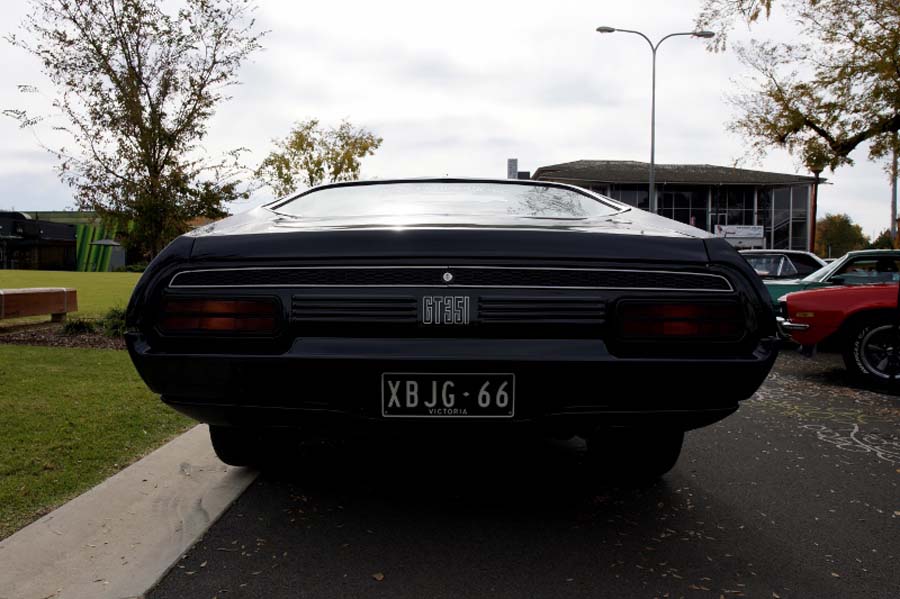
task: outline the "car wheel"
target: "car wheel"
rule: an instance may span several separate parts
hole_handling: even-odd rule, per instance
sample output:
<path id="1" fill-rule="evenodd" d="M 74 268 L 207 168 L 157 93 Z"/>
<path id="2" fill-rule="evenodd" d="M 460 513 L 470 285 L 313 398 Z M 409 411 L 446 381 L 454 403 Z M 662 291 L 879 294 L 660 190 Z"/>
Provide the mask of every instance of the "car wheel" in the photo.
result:
<path id="1" fill-rule="evenodd" d="M 674 467 L 680 455 L 685 433 L 678 431 L 602 429 L 595 432 L 588 440 L 588 456 L 591 463 L 605 476 L 613 479 L 638 482 L 656 480 Z"/>
<path id="2" fill-rule="evenodd" d="M 210 437 L 214 451 L 220 460 L 229 465 L 236 466 L 261 466 L 265 460 L 267 443 L 260 431 L 238 427 L 209 425 Z"/>
<path id="3" fill-rule="evenodd" d="M 888 317 L 870 319 L 857 323 L 849 330 L 843 352 L 844 362 L 851 375 L 871 386 L 879 388 L 896 390 L 900 389 L 900 333 L 896 323 Z"/>

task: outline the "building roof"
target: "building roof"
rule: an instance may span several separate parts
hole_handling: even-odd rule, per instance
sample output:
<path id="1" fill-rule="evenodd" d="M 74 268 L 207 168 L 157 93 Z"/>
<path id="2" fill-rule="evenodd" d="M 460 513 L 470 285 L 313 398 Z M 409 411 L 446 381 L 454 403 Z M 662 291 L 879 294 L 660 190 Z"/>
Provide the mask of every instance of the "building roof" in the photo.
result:
<path id="1" fill-rule="evenodd" d="M 656 164 L 655 169 L 656 185 L 673 184 L 741 185 L 792 185 L 813 183 L 816 179 L 812 176 L 768 172 L 704 164 Z M 649 179 L 649 164 L 644 162 L 604 160 L 579 160 L 577 161 L 541 167 L 534 172 L 534 179 L 573 183 L 577 184 L 587 182 L 628 184 L 647 184 Z M 820 182 L 824 182 L 825 178 L 820 178 Z"/>
<path id="2" fill-rule="evenodd" d="M 100 223 L 102 219 L 95 211 L 89 211 L 63 210 L 65 211 L 29 211 L 25 213 L 27 217 L 36 220 L 67 224 L 78 225 L 82 224 L 89 225 L 96 225 Z"/>

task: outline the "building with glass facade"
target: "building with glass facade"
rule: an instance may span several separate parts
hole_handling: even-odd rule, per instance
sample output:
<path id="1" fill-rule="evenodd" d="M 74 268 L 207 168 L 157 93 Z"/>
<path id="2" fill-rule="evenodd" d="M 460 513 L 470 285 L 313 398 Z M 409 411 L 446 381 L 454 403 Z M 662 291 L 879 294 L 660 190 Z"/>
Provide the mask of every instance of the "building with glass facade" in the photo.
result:
<path id="1" fill-rule="evenodd" d="M 810 246 L 811 217 L 810 204 L 816 182 L 814 177 L 707 165 L 656 165 L 655 172 L 658 213 L 663 216 L 713 232 L 715 225 L 755 225 L 764 227 L 764 244 L 766 248 L 807 250 Z M 641 162 L 580 160 L 573 162 L 541 167 L 534 172 L 533 179 L 566 183 L 584 187 L 645 210 L 649 208 L 649 164 Z"/>
<path id="2" fill-rule="evenodd" d="M 76 230 L 74 226 L 33 219 L 29 215 L 18 212 L 0 212 L 0 269 L 71 270 L 75 270 L 76 246 Z"/>

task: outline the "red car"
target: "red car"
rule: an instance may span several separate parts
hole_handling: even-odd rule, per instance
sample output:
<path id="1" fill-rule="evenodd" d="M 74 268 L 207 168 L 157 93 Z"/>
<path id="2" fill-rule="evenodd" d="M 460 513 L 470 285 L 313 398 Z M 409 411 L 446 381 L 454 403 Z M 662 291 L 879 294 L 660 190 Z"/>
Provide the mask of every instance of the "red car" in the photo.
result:
<path id="1" fill-rule="evenodd" d="M 898 308 L 898 285 L 894 283 L 823 288 L 789 293 L 779 299 L 779 323 L 783 331 L 799 344 L 812 347 L 825 341 L 834 341 L 841 348 L 846 366 L 853 375 L 869 383 L 882 387 L 900 388 L 900 312 Z"/>

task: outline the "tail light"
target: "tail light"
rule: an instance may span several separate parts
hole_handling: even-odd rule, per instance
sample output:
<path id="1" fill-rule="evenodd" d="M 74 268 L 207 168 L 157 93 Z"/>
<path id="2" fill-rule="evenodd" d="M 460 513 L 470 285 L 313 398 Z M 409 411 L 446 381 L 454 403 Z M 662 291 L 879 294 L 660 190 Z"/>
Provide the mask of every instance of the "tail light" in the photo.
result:
<path id="1" fill-rule="evenodd" d="M 272 335 L 277 331 L 277 303 L 271 299 L 214 299 L 192 298 L 166 298 L 159 319 L 158 329 L 165 334 L 217 333 L 221 334 Z"/>
<path id="2" fill-rule="evenodd" d="M 707 340 L 736 341 L 742 337 L 746 327 L 745 318 L 740 306 L 736 303 L 716 302 L 635 302 L 621 303 L 617 311 L 619 332 L 621 340 Z"/>

